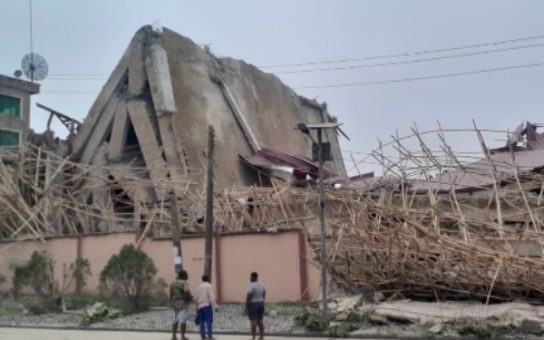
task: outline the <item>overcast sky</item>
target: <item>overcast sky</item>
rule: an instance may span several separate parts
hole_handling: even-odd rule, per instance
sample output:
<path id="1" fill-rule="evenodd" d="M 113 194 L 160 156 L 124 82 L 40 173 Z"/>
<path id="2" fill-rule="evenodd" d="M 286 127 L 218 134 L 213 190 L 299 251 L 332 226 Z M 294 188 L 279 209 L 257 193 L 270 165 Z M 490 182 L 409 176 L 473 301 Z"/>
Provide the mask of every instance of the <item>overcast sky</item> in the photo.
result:
<path id="1" fill-rule="evenodd" d="M 441 49 L 544 35 L 544 1 L 534 0 L 463 0 L 449 1 L 423 0 L 371 1 L 341 0 L 199 1 L 165 0 L 144 1 L 128 0 L 33 0 L 34 51 L 44 56 L 49 64 L 49 76 L 42 84 L 42 93 L 33 99 L 82 121 L 104 82 L 124 51 L 136 30 L 147 23 L 165 26 L 193 39 L 197 44 L 208 44 L 216 55 L 238 58 L 258 66 L 344 60 Z M 513 129 L 523 120 L 544 123 L 544 66 L 524 67 L 529 64 L 544 63 L 544 37 L 476 48 L 345 63 L 339 62 L 264 69 L 270 72 L 298 72 L 277 74 L 302 95 L 328 103 L 330 113 L 337 116 L 352 142 L 342 141 L 344 150 L 366 152 L 376 147 L 378 138 L 385 141 L 398 130 L 400 135 L 408 134 L 415 121 L 420 130 L 434 129 L 438 119 L 443 127 L 454 128 L 470 127 L 474 118 L 481 128 Z M 0 0 L 0 73 L 10 75 L 20 67 L 20 59 L 30 50 L 28 0 Z M 427 80 L 380 84 L 367 84 L 374 82 L 498 69 L 512 66 L 524 66 L 517 69 Z M 31 127 L 38 132 L 45 130 L 46 112 L 32 107 Z M 460 148 L 476 143 L 476 139 L 454 138 L 453 143 Z M 58 123 L 54 128 L 61 137 L 66 133 Z M 369 67 L 359 67 L 368 64 L 398 64 Z M 355 86 L 335 87 L 344 84 L 360 84 Z M 322 85 L 336 85 L 327 89 Z M 313 72 L 317 69 L 335 69 Z"/>

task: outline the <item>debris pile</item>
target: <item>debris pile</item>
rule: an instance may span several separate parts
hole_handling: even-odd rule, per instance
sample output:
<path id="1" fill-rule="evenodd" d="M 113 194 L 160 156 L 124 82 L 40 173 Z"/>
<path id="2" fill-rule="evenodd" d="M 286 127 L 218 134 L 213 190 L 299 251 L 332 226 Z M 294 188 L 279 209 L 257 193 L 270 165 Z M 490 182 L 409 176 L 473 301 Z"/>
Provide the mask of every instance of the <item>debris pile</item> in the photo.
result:
<path id="1" fill-rule="evenodd" d="M 456 302 L 435 302 L 431 303 L 405 300 L 386 302 L 376 305 L 369 316 L 370 320 L 383 320 L 383 322 L 393 322 L 407 324 L 432 325 L 428 330 L 432 333 L 441 333 L 447 324 L 482 326 L 500 328 L 511 328 L 529 334 L 542 335 L 544 331 L 544 310 L 542 306 L 535 306 L 518 302 L 488 305 L 476 303 Z"/>
<path id="2" fill-rule="evenodd" d="M 415 131 L 413 137 L 422 146 L 419 154 L 412 153 L 399 142 L 393 144 L 400 153 L 399 159 L 391 159 L 383 153 L 375 155 L 392 172 L 403 174 L 396 185 L 355 193 L 350 198 L 347 194 L 329 193 L 327 203 L 328 224 L 330 228 L 329 259 L 331 272 L 353 285 L 371 285 L 388 297 L 407 297 L 430 300 L 453 299 L 474 299 L 486 302 L 522 300 L 541 303 L 544 290 L 544 262 L 542 250 L 544 235 L 541 230 L 544 214 L 542 203 L 544 176 L 541 172 L 544 157 L 534 157 L 543 150 L 528 139 L 526 148 L 514 144 L 500 150 L 489 150 L 485 144 L 480 130 L 475 127 L 472 132 L 479 137 L 483 155 L 482 159 L 463 164 L 457 159 L 450 146 L 443 142 L 443 153 L 431 152 L 421 135 Z M 444 142 L 442 130 L 437 132 Z M 314 242 L 316 250 L 320 244 Z"/>

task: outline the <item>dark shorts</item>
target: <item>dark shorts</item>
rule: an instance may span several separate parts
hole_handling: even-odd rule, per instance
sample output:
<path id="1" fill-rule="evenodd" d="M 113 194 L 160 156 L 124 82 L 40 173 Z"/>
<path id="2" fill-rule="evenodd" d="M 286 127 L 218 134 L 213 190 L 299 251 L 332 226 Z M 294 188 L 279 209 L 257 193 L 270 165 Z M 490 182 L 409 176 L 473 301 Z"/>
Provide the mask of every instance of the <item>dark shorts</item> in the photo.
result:
<path id="1" fill-rule="evenodd" d="M 265 310 L 264 302 L 251 302 L 249 305 L 248 315 L 249 319 L 253 321 L 258 320 L 262 320 L 264 316 L 264 308 Z"/>

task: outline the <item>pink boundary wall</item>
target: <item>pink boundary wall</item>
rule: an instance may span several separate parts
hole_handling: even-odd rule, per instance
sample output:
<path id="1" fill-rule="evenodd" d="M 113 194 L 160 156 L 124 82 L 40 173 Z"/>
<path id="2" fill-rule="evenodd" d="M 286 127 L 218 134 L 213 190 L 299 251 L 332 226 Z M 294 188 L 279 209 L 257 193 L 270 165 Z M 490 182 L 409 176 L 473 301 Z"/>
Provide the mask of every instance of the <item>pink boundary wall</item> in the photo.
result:
<path id="1" fill-rule="evenodd" d="M 223 302 L 243 302 L 249 280 L 249 274 L 253 271 L 259 272 L 261 281 L 267 286 L 267 301 L 275 302 L 299 301 L 305 299 L 316 300 L 319 296 L 319 268 L 310 259 L 305 235 L 300 231 L 287 231 L 276 233 L 257 233 L 229 234 L 214 238 L 214 255 L 212 280 L 219 299 Z M 51 254 L 55 261 L 55 277 L 59 283 L 62 279 L 63 264 L 69 265 L 79 256 L 90 261 L 92 274 L 83 290 L 87 293 L 95 294 L 98 290 L 99 274 L 111 256 L 119 251 L 124 244 L 135 243 L 135 236 L 131 233 L 118 233 L 116 234 L 88 235 L 77 237 L 62 237 L 48 239 L 46 243 L 35 240 L 0 243 L 0 274 L 6 278 L 6 282 L 0 287 L 3 291 L 11 289 L 12 270 L 10 265 L 27 261 L 34 250 L 45 250 Z M 147 239 L 141 243 L 140 248 L 152 258 L 158 271 L 156 278 L 162 278 L 168 283 L 174 279 L 172 242 L 168 239 Z M 183 262 L 184 268 L 188 271 L 190 288 L 194 291 L 198 285 L 203 269 L 204 237 L 196 236 L 182 239 Z"/>

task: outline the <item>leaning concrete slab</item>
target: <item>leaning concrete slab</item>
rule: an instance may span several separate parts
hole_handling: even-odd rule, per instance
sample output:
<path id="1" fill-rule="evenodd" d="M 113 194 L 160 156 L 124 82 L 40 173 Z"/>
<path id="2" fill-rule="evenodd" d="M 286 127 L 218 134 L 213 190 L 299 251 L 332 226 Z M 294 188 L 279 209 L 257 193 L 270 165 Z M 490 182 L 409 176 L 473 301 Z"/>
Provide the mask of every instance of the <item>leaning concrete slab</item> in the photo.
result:
<path id="1" fill-rule="evenodd" d="M 146 61 L 146 71 L 149 78 L 149 82 L 155 108 L 158 115 L 173 114 L 177 112 L 176 106 L 173 93 L 172 81 L 170 73 L 168 59 L 166 50 L 158 44 L 153 44 L 150 48 L 148 57 Z"/>
<path id="2" fill-rule="evenodd" d="M 175 104 L 167 54 L 164 48 L 157 44 L 153 44 L 150 49 L 150 53 L 145 62 L 145 66 L 152 96 L 153 101 L 157 115 L 158 125 L 162 140 L 164 153 L 169 166 L 170 175 L 175 182 L 181 182 L 184 175 L 187 175 L 187 168 L 184 159 L 181 142 L 177 139 L 172 118 L 177 112 Z M 181 190 L 176 194 L 182 195 Z"/>
<path id="3" fill-rule="evenodd" d="M 138 43 L 133 45 L 133 51 L 130 55 L 128 59 L 128 92 L 131 97 L 135 97 L 140 96 L 144 92 L 146 80 L 145 76 L 144 63 L 144 54 L 145 48 L 143 43 Z M 136 37 L 137 37 L 142 34 L 137 34 Z"/>
<path id="4" fill-rule="evenodd" d="M 115 95 L 115 91 L 121 82 L 122 78 L 127 75 L 127 61 L 128 57 L 132 52 L 130 45 L 118 64 L 92 106 L 83 124 L 74 141 L 73 157 L 79 158 L 92 134 L 93 133 L 102 113 L 110 98 Z"/>
<path id="5" fill-rule="evenodd" d="M 90 164 L 97 149 L 105 139 L 110 132 L 113 124 L 113 118 L 123 110 L 125 105 L 116 95 L 112 95 L 99 118 L 93 133 L 88 140 L 86 145 L 85 145 L 81 155 L 80 162 L 84 164 Z"/>
<path id="6" fill-rule="evenodd" d="M 155 184 L 155 190 L 159 199 L 163 198 L 166 190 L 167 182 L 167 176 L 166 163 L 162 155 L 162 151 L 160 147 L 148 113 L 148 109 L 146 103 L 140 100 L 133 100 L 128 103 L 128 112 L 136 133 L 141 150 L 147 167 L 148 167 L 151 179 Z"/>
<path id="7" fill-rule="evenodd" d="M 113 123 L 108 151 L 108 159 L 114 161 L 121 157 L 122 154 L 125 147 L 129 124 L 128 113 L 127 108 L 124 103 L 117 112 L 116 112 Z"/>

